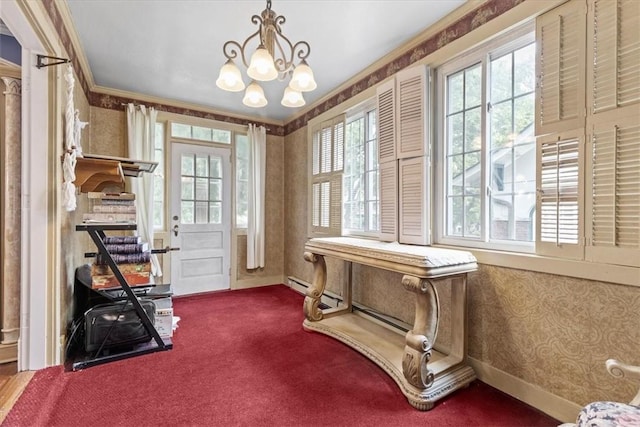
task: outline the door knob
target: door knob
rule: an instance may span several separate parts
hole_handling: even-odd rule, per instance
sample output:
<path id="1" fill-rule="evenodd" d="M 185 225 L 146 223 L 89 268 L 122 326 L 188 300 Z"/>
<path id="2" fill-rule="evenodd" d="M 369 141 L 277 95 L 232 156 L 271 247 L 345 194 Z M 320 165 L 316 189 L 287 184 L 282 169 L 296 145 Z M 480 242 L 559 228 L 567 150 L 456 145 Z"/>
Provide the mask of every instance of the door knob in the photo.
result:
<path id="1" fill-rule="evenodd" d="M 179 228 L 177 224 L 175 226 L 174 224 L 173 231 L 175 236 L 179 236 L 178 235 Z"/>

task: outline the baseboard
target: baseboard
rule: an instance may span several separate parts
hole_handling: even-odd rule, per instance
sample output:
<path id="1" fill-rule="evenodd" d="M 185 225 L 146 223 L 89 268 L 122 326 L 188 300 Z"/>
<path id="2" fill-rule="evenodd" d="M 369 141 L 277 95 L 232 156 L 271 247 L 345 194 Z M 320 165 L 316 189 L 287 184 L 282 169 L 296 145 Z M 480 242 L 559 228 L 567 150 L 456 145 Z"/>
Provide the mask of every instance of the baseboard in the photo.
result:
<path id="1" fill-rule="evenodd" d="M 574 422 L 581 408 L 578 404 L 566 400 L 512 375 L 491 366 L 476 359 L 468 358 L 469 363 L 474 369 L 479 380 L 563 422 Z M 297 278 L 289 276 L 286 283 L 294 290 L 304 295 L 310 284 Z M 338 302 L 342 300 L 340 296 L 325 291 L 321 301 L 331 307 L 336 307 Z M 379 314 L 375 320 L 382 320 L 385 324 L 397 323 L 396 319 L 389 321 L 379 318 Z M 395 324 L 397 328 L 402 329 L 411 326 L 399 324 Z"/>
<path id="2" fill-rule="evenodd" d="M 231 289 L 244 289 L 264 286 L 277 284 L 281 284 L 285 283 L 285 277 L 278 275 L 274 275 L 276 276 L 258 277 L 246 279 L 242 279 L 236 280 Z"/>
<path id="3" fill-rule="evenodd" d="M 582 406 L 555 395 L 543 389 L 514 376 L 473 358 L 468 358 L 469 363 L 474 369 L 479 380 L 503 392 L 512 396 L 562 422 L 575 422 L 577 416 Z"/>
<path id="4" fill-rule="evenodd" d="M 17 361 L 18 352 L 17 347 L 17 343 L 10 344 L 0 344 L 0 363 L 7 363 Z"/>
<path id="5" fill-rule="evenodd" d="M 306 290 L 312 285 L 302 280 L 291 276 L 287 278 L 286 284 L 292 289 L 296 291 L 303 295 L 306 295 Z M 329 291 L 325 291 L 321 297 L 321 303 L 325 304 L 327 307 L 334 308 L 338 307 L 339 303 L 342 302 L 342 297 Z"/>

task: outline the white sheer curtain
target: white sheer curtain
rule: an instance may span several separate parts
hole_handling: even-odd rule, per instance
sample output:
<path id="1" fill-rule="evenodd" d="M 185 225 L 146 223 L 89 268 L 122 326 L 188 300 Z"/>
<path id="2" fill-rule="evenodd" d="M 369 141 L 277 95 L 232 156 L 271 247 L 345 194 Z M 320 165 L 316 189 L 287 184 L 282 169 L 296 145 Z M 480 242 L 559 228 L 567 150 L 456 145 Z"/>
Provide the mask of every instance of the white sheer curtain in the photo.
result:
<path id="1" fill-rule="evenodd" d="M 249 123 L 249 172 L 248 195 L 248 219 L 247 242 L 247 269 L 263 268 L 265 264 L 264 257 L 265 247 L 265 180 L 266 158 L 266 130 L 264 126 L 257 127 L 257 126 Z"/>
<path id="2" fill-rule="evenodd" d="M 133 160 L 139 160 L 154 161 L 154 150 L 155 128 L 157 113 L 154 108 L 147 108 L 141 105 L 137 107 L 130 103 L 127 107 L 128 145 L 128 156 Z M 153 208 L 154 204 L 153 189 L 153 173 L 143 173 L 142 176 L 130 179 L 131 190 L 136 196 L 137 224 L 137 233 L 144 241 L 148 242 L 150 247 L 153 247 Z M 156 254 L 151 254 L 152 274 L 156 277 L 163 276 Z"/>

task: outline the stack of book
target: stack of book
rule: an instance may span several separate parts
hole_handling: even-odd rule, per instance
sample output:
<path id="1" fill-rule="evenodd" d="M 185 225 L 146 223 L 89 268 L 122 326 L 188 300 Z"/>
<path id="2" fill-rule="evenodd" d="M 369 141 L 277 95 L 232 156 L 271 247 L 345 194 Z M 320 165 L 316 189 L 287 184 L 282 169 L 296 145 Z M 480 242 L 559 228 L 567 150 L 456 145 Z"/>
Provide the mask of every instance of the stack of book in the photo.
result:
<path id="1" fill-rule="evenodd" d="M 83 223 L 103 223 L 136 224 L 136 216 L 135 193 L 114 193 L 88 192 L 88 197 L 91 202 L 91 212 L 83 214 Z"/>
<path id="2" fill-rule="evenodd" d="M 118 267 L 130 287 L 150 284 L 151 278 L 151 273 L 150 251 L 148 243 L 142 243 L 140 237 L 136 236 L 107 236 L 102 238 L 106 248 Z M 98 254 L 91 268 L 92 289 L 104 289 L 117 287 L 121 286 L 103 255 Z"/>

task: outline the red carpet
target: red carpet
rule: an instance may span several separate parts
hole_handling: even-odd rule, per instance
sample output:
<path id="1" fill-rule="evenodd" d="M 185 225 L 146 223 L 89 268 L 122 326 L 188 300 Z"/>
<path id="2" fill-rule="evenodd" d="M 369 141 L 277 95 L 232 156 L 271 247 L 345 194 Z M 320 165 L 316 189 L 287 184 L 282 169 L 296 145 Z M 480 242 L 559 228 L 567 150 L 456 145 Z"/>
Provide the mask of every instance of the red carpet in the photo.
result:
<path id="1" fill-rule="evenodd" d="M 438 402 L 431 411 L 421 412 L 411 407 L 394 382 L 375 364 L 341 343 L 321 334 L 306 332 L 302 329 L 302 296 L 282 285 L 255 289 L 226 292 L 176 299 L 174 303 L 175 313 L 182 319 L 174 336 L 174 350 L 141 356 L 75 372 L 65 372 L 61 366 L 38 371 L 3 423 L 8 426 L 324 426 L 556 426 L 557 421 L 478 381 Z"/>

